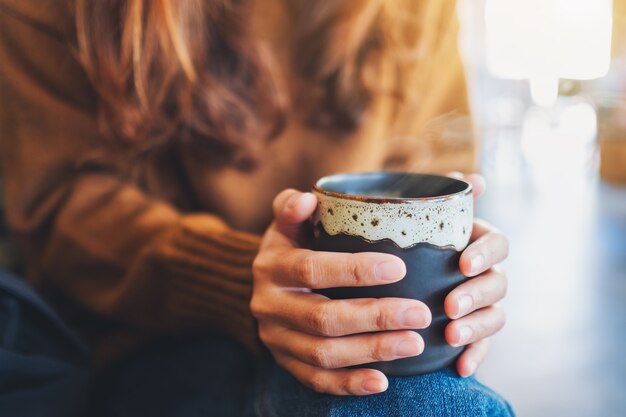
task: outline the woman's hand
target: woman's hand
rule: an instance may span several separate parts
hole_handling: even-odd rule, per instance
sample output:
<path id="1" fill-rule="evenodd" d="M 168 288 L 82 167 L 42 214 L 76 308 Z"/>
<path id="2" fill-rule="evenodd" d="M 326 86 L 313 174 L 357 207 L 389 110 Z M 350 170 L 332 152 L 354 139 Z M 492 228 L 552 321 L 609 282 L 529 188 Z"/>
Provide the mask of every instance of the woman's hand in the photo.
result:
<path id="1" fill-rule="evenodd" d="M 430 324 L 431 314 L 427 306 L 420 301 L 397 298 L 333 300 L 312 292 L 311 289 L 352 286 L 368 286 L 394 283 L 403 278 L 406 272 L 404 262 L 395 256 L 379 253 L 361 253 L 353 254 L 310 251 L 299 247 L 303 224 L 316 209 L 317 201 L 314 195 L 287 189 L 277 196 L 273 205 L 275 220 L 265 233 L 259 253 L 253 264 L 254 286 L 250 307 L 259 324 L 259 335 L 278 363 L 303 383 L 318 392 L 340 395 L 366 395 L 386 391 L 388 383 L 384 374 L 374 369 L 340 369 L 348 366 L 415 356 L 423 352 L 424 344 L 420 336 L 409 329 L 422 329 Z M 366 333 L 386 331 L 374 334 Z"/>
<path id="2" fill-rule="evenodd" d="M 499 331 L 505 323 L 505 316 L 498 303 L 505 296 L 507 288 L 506 274 L 496 265 L 508 256 L 508 242 L 505 236 L 495 228 L 483 221 L 476 220 L 469 245 L 464 251 L 460 260 L 460 269 L 465 276 L 473 278 L 460 285 L 449 294 L 445 301 L 445 312 L 453 321 L 446 327 L 446 340 L 453 346 L 469 345 L 457 361 L 457 372 L 464 377 L 472 375 L 485 357 L 488 349 L 488 337 Z M 485 190 L 484 180 L 479 175 L 470 175 L 462 178 L 472 184 L 476 198 Z M 462 177 L 461 173 L 452 173 L 452 177 Z"/>

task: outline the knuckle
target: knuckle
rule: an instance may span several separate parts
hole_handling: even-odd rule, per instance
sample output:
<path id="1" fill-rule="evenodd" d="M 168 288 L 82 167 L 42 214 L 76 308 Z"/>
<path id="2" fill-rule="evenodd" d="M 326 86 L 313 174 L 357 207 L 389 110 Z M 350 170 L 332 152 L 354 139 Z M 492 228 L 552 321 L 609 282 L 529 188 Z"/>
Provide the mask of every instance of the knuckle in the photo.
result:
<path id="1" fill-rule="evenodd" d="M 324 342 L 320 342 L 313 345 L 309 354 L 309 360 L 312 364 L 322 368 L 334 368 L 334 362 L 331 356 L 332 349 Z"/>
<path id="2" fill-rule="evenodd" d="M 333 314 L 331 313 L 329 308 L 324 304 L 320 304 L 320 305 L 311 310 L 308 316 L 308 321 L 310 325 L 314 331 L 321 335 L 328 336 L 334 336 L 335 330 L 335 326 Z"/>
<path id="3" fill-rule="evenodd" d="M 252 268 L 253 276 L 257 279 L 265 274 L 270 268 L 270 263 L 265 255 L 259 253 L 254 259 L 252 264 Z"/>
<path id="4" fill-rule="evenodd" d="M 310 254 L 307 254 L 300 259 L 296 264 L 296 269 L 295 274 L 299 277 L 301 282 L 308 287 L 311 288 L 315 287 L 316 282 L 317 270 L 318 269 L 316 260 L 314 256 Z"/>
<path id="5" fill-rule="evenodd" d="M 263 293 L 259 288 L 254 288 L 249 304 L 249 308 L 252 316 L 258 319 L 264 318 L 271 314 L 271 303 L 266 303 L 266 298 Z"/>
<path id="6" fill-rule="evenodd" d="M 375 338 L 372 343 L 370 351 L 370 358 L 374 361 L 383 361 L 387 360 L 391 356 L 392 348 L 389 342 L 384 339 L 386 338 L 382 337 L 380 338 Z"/>
<path id="7" fill-rule="evenodd" d="M 261 273 L 262 269 L 262 264 L 260 258 L 261 257 L 257 255 L 253 261 L 252 265 L 252 269 L 253 277 L 255 277 L 255 278 Z"/>
<path id="8" fill-rule="evenodd" d="M 257 318 L 261 315 L 261 308 L 259 298 L 257 295 L 253 295 L 250 301 L 249 306 L 251 312 L 254 317 Z"/>
<path id="9" fill-rule="evenodd" d="M 360 259 L 357 255 L 352 254 L 348 257 L 344 267 L 345 267 L 344 273 L 345 277 L 351 279 L 355 285 L 359 285 L 363 281 L 370 275 L 372 275 L 368 269 Z"/>
<path id="10" fill-rule="evenodd" d="M 340 392 L 338 393 L 345 395 L 353 394 L 353 388 L 352 390 L 353 382 L 352 377 L 348 375 L 345 376 L 341 378 L 340 387 Z"/>
<path id="11" fill-rule="evenodd" d="M 472 299 L 473 303 L 473 308 L 475 309 L 486 306 L 485 294 L 482 292 L 484 291 L 475 290 L 469 294 Z"/>
<path id="12" fill-rule="evenodd" d="M 382 306 L 381 306 L 374 301 L 372 302 L 373 320 L 373 324 L 377 330 L 385 330 L 389 328 L 389 315 L 386 309 Z"/>
<path id="13" fill-rule="evenodd" d="M 323 375 L 319 372 L 315 372 L 305 381 L 303 381 L 308 387 L 317 392 L 325 392 L 327 387 L 326 386 L 326 381 Z"/>
<path id="14" fill-rule="evenodd" d="M 345 277 L 350 279 L 356 284 L 358 284 L 361 276 L 361 268 L 360 263 L 356 257 L 353 255 L 348 257 L 345 266 L 345 271 L 344 273 Z"/>

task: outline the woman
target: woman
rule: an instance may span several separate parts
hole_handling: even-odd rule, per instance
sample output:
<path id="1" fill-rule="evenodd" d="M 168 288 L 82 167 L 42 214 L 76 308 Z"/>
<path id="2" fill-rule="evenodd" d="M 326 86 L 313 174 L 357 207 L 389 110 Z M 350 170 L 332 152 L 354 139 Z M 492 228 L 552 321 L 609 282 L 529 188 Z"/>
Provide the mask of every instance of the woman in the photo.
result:
<path id="1" fill-rule="evenodd" d="M 419 355 L 424 343 L 411 329 L 427 327 L 431 316 L 425 304 L 412 300 L 366 300 L 349 304 L 334 302 L 308 291 L 352 278 L 365 285 L 402 279 L 405 267 L 399 259 L 384 254 L 340 255 L 329 262 L 323 254 L 296 247 L 294 236 L 317 204 L 311 194 L 302 194 L 317 177 L 334 172 L 398 168 L 445 172 L 453 168 L 471 170 L 473 156 L 465 84 L 456 44 L 454 1 L 191 0 L 23 1 L 1 0 L 2 149 L 7 219 L 21 248 L 28 277 L 95 349 L 100 375 L 95 402 L 102 415 L 194 415 L 202 410 L 211 415 L 235 415 L 253 411 L 260 415 L 511 415 L 510 408 L 501 398 L 471 378 L 463 379 L 450 370 L 411 378 L 388 378 L 373 369 L 346 369 L 349 365 Z M 504 296 L 507 281 L 494 266 L 507 255 L 507 239 L 487 224 L 477 222 L 472 242 L 461 258 L 461 269 L 470 279 L 446 298 L 446 311 L 452 319 L 445 336 L 452 345 L 469 345 L 455 367 L 462 378 L 471 376 L 486 354 L 486 338 L 500 329 L 505 320 L 496 303 Z M 483 187 L 478 177 L 469 177 L 477 190 Z"/>

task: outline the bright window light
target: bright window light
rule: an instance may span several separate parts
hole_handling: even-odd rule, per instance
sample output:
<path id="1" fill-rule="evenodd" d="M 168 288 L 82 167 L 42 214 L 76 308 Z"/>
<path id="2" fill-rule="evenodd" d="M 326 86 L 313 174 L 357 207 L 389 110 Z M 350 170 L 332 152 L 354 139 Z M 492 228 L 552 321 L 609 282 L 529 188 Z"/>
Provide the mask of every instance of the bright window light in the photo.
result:
<path id="1" fill-rule="evenodd" d="M 599 78 L 607 74 L 610 66 L 612 26 L 612 0 L 486 0 L 486 32 L 487 66 L 493 76 L 508 79 L 527 79 L 531 81 L 532 95 L 538 104 L 547 105 L 556 100 L 555 92 L 560 78 L 584 80 Z"/>

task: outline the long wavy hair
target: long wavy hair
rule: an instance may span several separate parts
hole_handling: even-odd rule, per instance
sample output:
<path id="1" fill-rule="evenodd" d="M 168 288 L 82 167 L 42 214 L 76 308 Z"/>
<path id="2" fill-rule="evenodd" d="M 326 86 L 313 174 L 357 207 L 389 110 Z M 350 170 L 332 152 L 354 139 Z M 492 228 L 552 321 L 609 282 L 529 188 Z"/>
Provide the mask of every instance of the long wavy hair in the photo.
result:
<path id="1" fill-rule="evenodd" d="M 415 99 L 419 89 L 415 83 L 420 60 L 425 58 L 433 44 L 437 7 L 432 6 L 440 0 L 284 0 L 295 25 L 293 60 L 291 68 L 279 68 L 270 50 L 258 40 L 250 26 L 252 6 L 250 0 L 78 0 L 76 14 L 79 57 L 100 98 L 99 113 L 102 124 L 113 138 L 141 152 L 181 136 L 196 138 L 231 155 L 244 154 L 263 141 L 278 136 L 292 108 L 304 109 L 305 122 L 338 138 L 358 128 L 376 95 L 394 96 L 398 104 Z M 288 91 L 281 74 L 285 70 L 291 71 L 299 79 L 297 92 Z"/>

